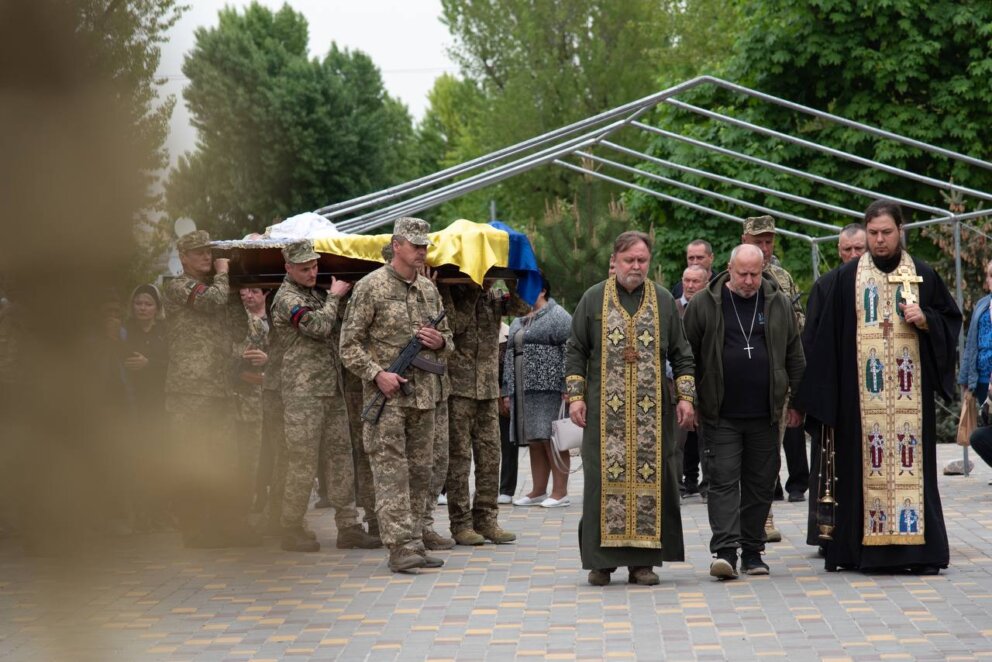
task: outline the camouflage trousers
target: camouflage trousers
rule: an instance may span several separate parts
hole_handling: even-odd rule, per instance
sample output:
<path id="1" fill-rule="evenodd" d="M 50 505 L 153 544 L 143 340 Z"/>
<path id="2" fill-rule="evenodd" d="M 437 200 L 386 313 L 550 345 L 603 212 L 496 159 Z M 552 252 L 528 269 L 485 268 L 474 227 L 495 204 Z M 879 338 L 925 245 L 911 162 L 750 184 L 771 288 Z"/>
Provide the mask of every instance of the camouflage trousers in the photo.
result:
<path id="1" fill-rule="evenodd" d="M 243 499 L 249 507 L 254 499 L 257 473 L 262 444 L 262 391 L 260 386 L 241 390 L 235 393 L 235 428 L 238 453 L 239 481 L 239 499 Z"/>
<path id="2" fill-rule="evenodd" d="M 266 499 L 269 520 L 277 520 L 281 517 L 282 499 L 285 482 L 285 454 L 284 450 L 285 426 L 283 415 L 283 404 L 280 390 L 268 389 L 262 393 L 262 443 L 256 480 L 256 490 L 259 496 Z"/>
<path id="3" fill-rule="evenodd" d="M 358 524 L 355 504 L 355 481 L 346 406 L 341 396 L 293 396 L 283 397 L 285 468 L 281 521 L 283 527 L 301 526 L 308 508 L 317 470 L 326 472 L 329 498 L 335 510 L 335 519 L 338 530 Z M 324 467 L 318 467 L 319 452 L 322 445 L 326 446 L 328 461 Z"/>
<path id="4" fill-rule="evenodd" d="M 500 458 L 500 441 L 497 399 L 479 400 L 452 395 L 449 399 L 449 465 L 446 484 L 450 525 L 453 534 L 472 528 L 478 531 L 491 529 L 497 525 Z M 474 456 L 475 466 L 475 500 L 470 504 L 469 476 Z"/>
<path id="5" fill-rule="evenodd" d="M 363 422 L 361 418 L 361 413 L 364 406 L 362 391 L 345 391 L 345 398 L 347 406 L 353 455 L 354 455 L 356 496 L 357 504 L 364 512 L 364 521 L 370 523 L 376 521 L 375 510 L 375 494 L 372 473 L 368 456 L 363 445 Z"/>
<path id="6" fill-rule="evenodd" d="M 437 506 L 437 500 L 445 486 L 449 465 L 449 427 L 448 404 L 446 400 L 438 401 L 435 411 L 434 423 L 435 427 L 431 479 L 425 505 L 423 530 L 434 528 L 434 511 Z"/>
<path id="7" fill-rule="evenodd" d="M 228 398 L 187 394 L 167 393 L 166 407 L 170 420 L 170 442 L 168 446 L 168 464 L 174 476 L 174 501 L 184 534 L 196 534 L 210 530 L 220 530 L 228 527 L 248 511 L 238 499 L 238 455 L 233 428 L 234 419 L 232 401 Z"/>
<path id="8" fill-rule="evenodd" d="M 399 407 L 386 404 L 377 425 L 365 423 L 363 429 L 363 443 L 368 454 L 373 475 L 377 517 L 383 542 L 391 550 L 403 547 L 418 550 L 423 548 L 422 533 L 427 492 L 430 484 L 435 410 L 422 410 L 409 407 Z"/>

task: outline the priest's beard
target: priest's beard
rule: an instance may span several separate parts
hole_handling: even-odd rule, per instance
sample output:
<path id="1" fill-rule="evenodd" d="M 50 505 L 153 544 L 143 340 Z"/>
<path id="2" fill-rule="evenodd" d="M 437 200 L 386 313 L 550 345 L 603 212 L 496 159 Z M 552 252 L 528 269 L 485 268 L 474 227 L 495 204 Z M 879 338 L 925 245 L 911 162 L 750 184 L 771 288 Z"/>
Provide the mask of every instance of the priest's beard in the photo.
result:
<path id="1" fill-rule="evenodd" d="M 627 274 L 617 276 L 619 282 L 623 287 L 629 291 L 633 291 L 642 285 L 645 280 L 645 275 L 642 273 L 628 272 Z"/>
<path id="2" fill-rule="evenodd" d="M 893 255 L 886 257 L 878 257 L 873 254 L 871 255 L 873 262 L 878 269 L 884 273 L 890 273 L 896 269 L 900 262 L 902 254 L 902 248 Z"/>

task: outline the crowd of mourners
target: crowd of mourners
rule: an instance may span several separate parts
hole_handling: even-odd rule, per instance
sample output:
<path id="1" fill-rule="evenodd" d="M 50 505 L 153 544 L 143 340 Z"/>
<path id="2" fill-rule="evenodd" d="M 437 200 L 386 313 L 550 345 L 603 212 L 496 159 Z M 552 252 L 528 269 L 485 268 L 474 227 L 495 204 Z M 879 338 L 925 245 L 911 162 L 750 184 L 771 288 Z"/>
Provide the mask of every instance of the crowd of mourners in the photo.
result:
<path id="1" fill-rule="evenodd" d="M 817 280 L 804 309 L 797 285 L 774 257 L 775 221 L 769 216 L 745 219 L 741 242 L 720 272 L 710 243 L 698 238 L 686 246 L 686 268 L 671 292 L 647 279 L 653 243 L 643 232 L 625 232 L 617 238 L 604 281 L 587 291 L 571 315 L 556 302 L 546 277 L 533 304 L 522 301 L 512 282 L 447 283 L 426 265 L 430 226 L 419 218 L 398 219 L 381 267 L 353 284 L 334 278 L 318 286 L 318 255 L 307 239 L 283 246 L 286 276 L 277 290 L 231 286 L 228 259 L 215 258 L 207 232 L 195 231 L 177 239 L 182 275 L 135 288 L 123 304 L 111 293 L 100 310 L 103 327 L 93 334 L 92 355 L 106 416 L 126 422 L 112 461 L 127 468 L 116 472 L 108 526 L 114 534 L 177 528 L 188 548 L 259 545 L 265 535 L 277 536 L 287 552 L 317 552 L 322 543 L 305 521 L 309 507 L 334 509 L 337 549 L 386 547 L 388 567 L 396 573 L 444 565 L 443 549 L 516 540 L 499 522 L 499 506 L 568 508 L 571 455 L 552 444 L 552 423 L 566 418 L 584 430 L 581 458 L 584 475 L 580 547 L 590 583 L 605 586 L 618 566 L 627 566 L 631 583 L 656 584 L 658 565 L 684 558 L 679 504 L 695 498 L 708 506 L 714 578 L 769 573 L 764 544 L 782 540 L 771 513 L 773 500 L 809 501 L 808 543 L 817 547 L 828 569 L 884 569 L 929 574 L 947 566 L 947 540 L 935 478 L 933 395 L 948 395 L 947 351 L 961 317 L 938 275 L 901 249 L 899 205 L 881 201 L 837 235 L 841 266 Z M 979 302 L 962 362 L 961 385 L 985 399 L 992 362 L 992 332 L 987 298 Z M 0 379 L 9 382 L 16 363 L 15 303 L 4 299 L 0 308 Z M 530 488 L 517 490 L 519 447 L 529 447 Z M 411 341 L 418 345 L 411 365 L 403 371 L 392 364 Z M 438 531 L 433 517 L 438 503 L 447 505 L 449 531 Z M 827 513 L 819 502 L 826 489 L 839 497 Z M 784 486 L 778 480 L 783 447 L 789 472 Z M 976 437 L 980 454 L 988 447 L 984 432 Z"/>

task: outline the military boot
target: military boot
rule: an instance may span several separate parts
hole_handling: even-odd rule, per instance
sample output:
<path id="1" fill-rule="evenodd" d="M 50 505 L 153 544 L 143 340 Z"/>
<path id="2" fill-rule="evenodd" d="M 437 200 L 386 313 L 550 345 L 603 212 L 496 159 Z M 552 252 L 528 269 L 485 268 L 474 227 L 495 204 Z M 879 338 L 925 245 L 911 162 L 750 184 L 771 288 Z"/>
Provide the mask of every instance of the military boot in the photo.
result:
<path id="1" fill-rule="evenodd" d="M 302 526 L 298 525 L 297 526 L 285 527 L 282 534 L 281 547 L 284 551 L 301 552 L 317 552 L 320 548 L 320 544 L 315 540 L 310 538 Z"/>
<path id="2" fill-rule="evenodd" d="M 482 535 L 485 539 L 497 544 L 503 544 L 515 541 L 516 539 L 516 535 L 503 529 L 497 525 L 493 525 L 491 528 L 481 529 L 477 532 Z"/>
<path id="3" fill-rule="evenodd" d="M 381 539 L 369 535 L 360 524 L 343 527 L 338 533 L 336 544 L 337 549 L 374 549 L 382 547 Z"/>
<path id="4" fill-rule="evenodd" d="M 453 533 L 453 537 L 456 544 L 466 546 L 476 546 L 484 544 L 485 540 L 483 536 L 471 529 L 466 529 Z"/>
<path id="5" fill-rule="evenodd" d="M 445 537 L 440 534 L 431 528 L 423 529 L 422 538 L 426 549 L 431 551 L 448 550 L 454 547 L 456 543 L 454 539 Z"/>
<path id="6" fill-rule="evenodd" d="M 773 515 L 770 509 L 766 519 L 765 526 L 765 536 L 766 542 L 771 543 L 782 542 L 782 534 L 775 526 Z"/>
<path id="7" fill-rule="evenodd" d="M 418 550 L 419 555 L 424 561 L 424 568 L 441 568 L 444 564 L 444 560 L 438 557 L 432 556 L 427 553 L 427 550 Z"/>
<path id="8" fill-rule="evenodd" d="M 381 535 L 379 525 L 377 520 L 372 520 L 368 522 L 368 531 L 369 535 L 378 540 L 381 546 Z"/>
<path id="9" fill-rule="evenodd" d="M 407 548 L 400 548 L 391 550 L 389 555 L 388 564 L 389 569 L 393 572 L 406 572 L 426 566 L 426 560 L 415 551 Z"/>

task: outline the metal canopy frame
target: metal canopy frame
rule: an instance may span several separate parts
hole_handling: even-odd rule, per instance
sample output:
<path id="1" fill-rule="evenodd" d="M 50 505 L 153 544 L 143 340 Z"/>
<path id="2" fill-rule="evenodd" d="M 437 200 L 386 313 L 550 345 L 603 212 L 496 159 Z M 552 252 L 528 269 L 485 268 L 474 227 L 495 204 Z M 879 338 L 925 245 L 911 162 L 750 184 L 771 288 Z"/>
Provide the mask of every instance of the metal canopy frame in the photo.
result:
<path id="1" fill-rule="evenodd" d="M 613 142 L 609 139 L 625 128 L 718 154 L 872 200 L 886 198 L 928 215 L 927 219 L 904 225 L 905 230 L 937 224 L 954 225 L 956 299 L 962 304 L 960 252 L 960 230 L 964 221 L 992 215 L 992 209 L 956 214 L 918 200 L 897 197 L 777 163 L 640 122 L 640 117 L 662 103 L 776 141 L 786 142 L 929 187 L 962 194 L 980 205 L 992 200 L 992 192 L 960 186 L 693 105 L 675 98 L 697 87 L 711 86 L 836 124 L 851 131 L 889 140 L 971 167 L 992 171 L 992 163 L 800 104 L 711 76 L 702 76 L 572 124 L 406 183 L 315 210 L 346 232 L 363 232 L 383 226 L 402 216 L 415 214 L 541 166 L 553 165 L 739 224 L 744 219 L 679 196 L 680 190 L 756 212 L 769 214 L 799 229 L 778 228 L 777 233 L 809 243 L 813 278 L 819 277 L 820 256 L 819 243 L 836 240 L 841 228 L 806 216 L 755 203 L 743 198 L 679 181 L 644 169 L 643 164 L 653 165 L 804 206 L 839 217 L 862 218 L 861 211 L 753 183 L 662 158 Z M 596 147 L 638 160 L 639 166 L 627 165 L 590 151 Z M 593 164 L 616 171 L 616 176 L 607 175 Z M 579 158 L 580 164 L 572 163 L 568 158 Z M 965 222 L 966 229 L 981 232 Z"/>
<path id="2" fill-rule="evenodd" d="M 905 230 L 940 224 L 952 224 L 955 255 L 955 295 L 959 307 L 963 307 L 961 254 L 961 226 L 984 236 L 989 236 L 966 221 L 992 215 L 992 209 L 956 214 L 915 199 L 904 199 L 784 165 L 640 122 L 641 116 L 663 103 L 718 123 L 733 126 L 770 140 L 788 143 L 933 188 L 963 195 L 979 205 L 992 200 L 992 192 L 959 186 L 691 104 L 675 98 L 698 87 L 711 86 L 825 121 L 855 132 L 898 143 L 969 167 L 992 171 L 992 163 L 810 107 L 711 76 L 700 76 L 643 98 L 418 179 L 316 210 L 344 232 L 362 232 L 386 225 L 400 217 L 420 212 L 542 166 L 552 165 L 736 223 L 744 223 L 742 218 L 679 196 L 681 191 L 771 215 L 798 229 L 777 228 L 777 233 L 809 243 L 813 278 L 820 276 L 820 243 L 836 240 L 841 228 L 828 223 L 657 174 L 640 166 L 649 164 L 830 213 L 839 217 L 862 218 L 861 211 L 802 196 L 660 158 L 609 140 L 623 129 L 634 130 L 779 172 L 871 200 L 885 198 L 930 216 L 925 219 L 903 225 Z M 596 147 L 638 160 L 639 166 L 630 166 L 591 152 Z M 614 177 L 592 167 L 593 163 L 617 172 Z M 966 475 L 968 453 L 964 448 Z M 568 158 L 579 158 L 578 165 Z"/>

